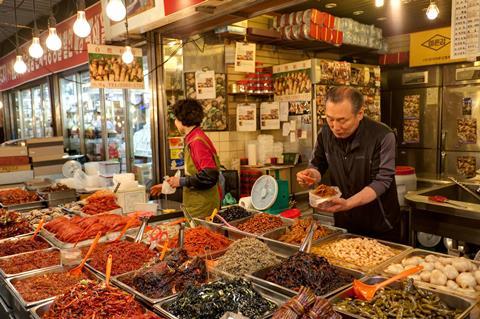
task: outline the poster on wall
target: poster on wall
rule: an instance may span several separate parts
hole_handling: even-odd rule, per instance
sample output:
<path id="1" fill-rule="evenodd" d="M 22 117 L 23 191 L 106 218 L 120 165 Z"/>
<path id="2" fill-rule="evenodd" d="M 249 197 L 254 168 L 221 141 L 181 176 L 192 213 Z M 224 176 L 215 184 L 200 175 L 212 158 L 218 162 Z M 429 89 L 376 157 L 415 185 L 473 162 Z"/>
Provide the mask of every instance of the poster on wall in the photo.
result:
<path id="1" fill-rule="evenodd" d="M 216 98 L 210 99 L 199 100 L 203 107 L 204 111 L 204 119 L 202 123 L 202 129 L 209 131 L 214 131 L 225 130 L 227 127 L 226 81 L 226 73 L 215 73 L 214 77 L 215 81 L 214 84 Z M 196 72 L 185 72 L 185 83 L 186 97 L 192 99 L 197 99 L 196 88 Z"/>
<path id="2" fill-rule="evenodd" d="M 280 129 L 280 107 L 278 102 L 265 102 L 260 104 L 260 115 L 261 117 L 260 122 L 260 126 L 261 130 L 271 130 Z"/>
<path id="3" fill-rule="evenodd" d="M 237 131 L 256 131 L 257 127 L 257 114 L 256 116 L 257 109 L 257 105 L 254 103 L 242 103 L 244 104 L 239 103 L 237 106 Z"/>
<path id="4" fill-rule="evenodd" d="M 136 48 L 132 48 L 132 52 L 134 57 L 133 62 L 128 64 L 122 61 L 122 55 L 125 48 L 121 46 L 98 45 L 88 44 L 88 56 L 91 88 L 110 88 L 133 89 L 144 89 L 143 61 L 141 49 Z"/>
<path id="5" fill-rule="evenodd" d="M 473 156 L 458 156 L 457 159 L 457 173 L 460 175 L 467 177 L 472 177 L 476 175 L 476 158 Z"/>
<path id="6" fill-rule="evenodd" d="M 274 96 L 275 101 L 310 101 L 312 97 L 311 64 L 311 60 L 302 61 L 286 64 L 273 66 Z"/>
<path id="7" fill-rule="evenodd" d="M 199 100 L 212 99 L 216 99 L 215 80 L 215 71 L 195 71 L 195 88 L 196 98 Z"/>
<path id="8" fill-rule="evenodd" d="M 235 61 L 235 72 L 246 72 L 255 73 L 256 48 L 256 43 L 236 42 Z"/>
<path id="9" fill-rule="evenodd" d="M 403 129 L 403 137 L 404 143 L 420 143 L 420 121 L 417 119 L 406 119 L 408 120 L 404 120 Z"/>
<path id="10" fill-rule="evenodd" d="M 404 96 L 403 107 L 403 115 L 404 119 L 420 119 L 420 95 L 406 95 L 408 96 Z"/>
<path id="11" fill-rule="evenodd" d="M 476 144 L 477 142 L 477 123 L 476 119 L 470 118 L 458 118 L 457 121 L 457 129 L 458 143 L 461 144 Z"/>
<path id="12" fill-rule="evenodd" d="M 471 116 L 472 114 L 472 98 L 470 97 L 465 97 L 467 98 L 463 98 L 462 109 L 462 115 L 467 116 Z"/>

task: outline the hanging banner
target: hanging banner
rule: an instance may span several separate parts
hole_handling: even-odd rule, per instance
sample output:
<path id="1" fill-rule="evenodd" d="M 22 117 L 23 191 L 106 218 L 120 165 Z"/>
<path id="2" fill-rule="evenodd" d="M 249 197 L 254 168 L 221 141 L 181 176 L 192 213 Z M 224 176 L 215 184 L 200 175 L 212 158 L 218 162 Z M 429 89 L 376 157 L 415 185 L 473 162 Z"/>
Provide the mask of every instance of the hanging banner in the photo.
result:
<path id="1" fill-rule="evenodd" d="M 452 3 L 451 23 L 452 27 L 451 32 L 452 43 L 451 48 L 451 54 L 452 58 L 473 58 L 480 55 L 480 45 L 479 41 L 480 33 L 480 1 L 476 0 L 454 0 Z"/>
<path id="2" fill-rule="evenodd" d="M 144 89 L 144 83 L 142 52 L 140 48 L 132 48 L 134 59 L 132 63 L 127 64 L 122 61 L 122 55 L 125 49 L 124 46 L 95 45 L 89 44 L 88 49 L 89 64 L 91 88 L 108 88 L 131 89 Z"/>
<path id="3" fill-rule="evenodd" d="M 256 116 L 257 109 L 257 105 L 254 103 L 246 103 L 242 104 L 238 103 L 237 106 L 237 131 L 256 131 L 257 127 L 257 114 Z"/>
<path id="4" fill-rule="evenodd" d="M 410 48 L 409 55 L 410 67 L 444 64 L 462 61 L 457 59 L 451 59 L 450 55 L 451 47 L 451 28 L 448 27 L 413 33 L 410 34 Z"/>
<path id="5" fill-rule="evenodd" d="M 235 72 L 244 72 L 255 73 L 256 48 L 256 44 L 254 43 L 236 42 L 235 63 Z"/>
<path id="6" fill-rule="evenodd" d="M 280 129 L 280 107 L 278 102 L 265 102 L 260 104 L 260 126 L 261 130 L 271 130 Z"/>
<path id="7" fill-rule="evenodd" d="M 76 36 L 73 32 L 73 25 L 76 19 L 75 15 L 57 24 L 57 32 L 62 42 L 62 48 L 58 51 L 45 50 L 44 55 L 39 59 L 33 59 L 28 56 L 28 48 L 31 43 L 30 41 L 20 46 L 19 51 L 23 56 L 24 61 L 27 65 L 27 72 L 20 75 L 14 72 L 13 67 L 16 57 L 15 51 L 1 58 L 0 59 L 0 91 L 4 91 L 45 76 L 80 66 L 88 62 L 87 44 L 103 44 L 105 41 L 105 32 L 103 23 L 101 5 L 98 3 L 86 9 L 86 17 L 91 27 L 91 33 L 87 38 L 83 39 Z M 40 41 L 43 45 L 48 35 L 47 31 L 40 34 Z"/>
<path id="8" fill-rule="evenodd" d="M 195 76 L 195 82 L 196 98 L 200 100 L 207 99 L 216 99 L 216 90 L 215 83 L 216 85 L 215 76 L 215 71 L 196 71 Z"/>

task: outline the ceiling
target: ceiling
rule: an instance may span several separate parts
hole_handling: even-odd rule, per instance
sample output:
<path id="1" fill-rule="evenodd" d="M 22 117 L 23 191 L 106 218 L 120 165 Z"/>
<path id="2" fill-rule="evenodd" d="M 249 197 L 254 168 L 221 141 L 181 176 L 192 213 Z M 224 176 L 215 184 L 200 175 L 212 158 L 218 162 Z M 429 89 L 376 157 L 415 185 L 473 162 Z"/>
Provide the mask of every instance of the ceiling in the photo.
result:
<path id="1" fill-rule="evenodd" d="M 15 34 L 14 9 L 14 0 L 0 0 L 0 43 Z M 33 0 L 17 0 L 17 14 L 18 24 L 21 26 L 27 26 L 33 23 Z M 51 9 L 50 0 L 35 0 L 37 19 L 45 16 L 49 16 Z M 62 0 L 51 0 L 53 6 Z"/>
<path id="2" fill-rule="evenodd" d="M 309 0 L 299 5 L 296 5 L 282 11 L 287 12 L 298 11 L 310 8 L 314 8 L 331 13 L 335 16 L 352 18 L 362 23 L 369 24 L 374 24 L 383 29 L 383 34 L 387 36 L 402 34 L 431 29 L 450 25 L 451 17 L 451 0 L 435 0 L 436 3 L 440 10 L 439 16 L 433 21 L 427 19 L 425 12 L 431 0 L 399 0 L 401 3 L 399 8 L 393 8 L 391 4 L 392 0 L 384 0 L 384 6 L 380 8 L 374 7 L 375 0 Z M 328 8 L 325 6 L 332 3 L 337 5 L 333 8 Z M 363 11 L 363 14 L 357 15 L 352 14 L 356 11 Z M 384 20 L 378 20 L 378 18 L 387 18 Z"/>

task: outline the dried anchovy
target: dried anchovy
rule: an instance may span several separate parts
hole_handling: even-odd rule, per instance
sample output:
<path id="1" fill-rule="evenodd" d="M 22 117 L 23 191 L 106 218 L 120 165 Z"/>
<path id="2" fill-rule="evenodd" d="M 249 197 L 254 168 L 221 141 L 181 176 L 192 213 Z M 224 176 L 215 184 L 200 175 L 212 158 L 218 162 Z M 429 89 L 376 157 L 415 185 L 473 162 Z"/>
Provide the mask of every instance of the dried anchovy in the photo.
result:
<path id="1" fill-rule="evenodd" d="M 37 269 L 43 268 L 60 264 L 60 252 L 56 250 L 51 251 L 38 251 L 14 256 L 0 260 L 0 268 L 7 274 L 15 274 Z"/>
<path id="2" fill-rule="evenodd" d="M 252 216 L 251 215 L 251 213 L 244 208 L 240 206 L 231 206 L 220 212 L 217 214 L 219 215 L 228 222 L 244 218 Z M 222 223 L 222 222 L 219 218 L 215 217 L 214 220 L 215 223 Z"/>
<path id="3" fill-rule="evenodd" d="M 276 305 L 272 302 L 263 298 L 258 292 L 254 290 L 252 284 L 242 279 L 235 279 L 233 280 L 223 280 L 203 285 L 200 287 L 189 287 L 177 296 L 173 302 L 166 305 L 166 310 L 173 314 L 181 319 L 219 319 L 227 312 L 239 312 L 243 315 L 251 319 L 255 319 L 260 318 L 269 312 L 275 310 Z"/>
<path id="4" fill-rule="evenodd" d="M 272 282 L 276 283 L 284 287 L 298 291 L 303 286 L 313 289 L 316 295 L 321 296 L 333 291 L 350 282 L 354 279 L 351 275 L 341 272 L 329 264 L 327 259 L 313 254 L 298 252 L 280 264 L 270 269 L 266 276 L 266 280 Z"/>
<path id="5" fill-rule="evenodd" d="M 107 319 L 154 319 L 159 317 L 153 314 L 146 312 L 140 304 L 134 300 L 134 297 L 126 293 L 115 287 L 106 288 L 104 284 L 99 284 L 89 281 L 85 281 L 75 286 L 66 293 L 56 298 L 48 311 L 43 315 L 43 319 L 63 319 L 84 318 Z"/>
<path id="6" fill-rule="evenodd" d="M 112 254 L 112 266 L 111 275 L 117 275 L 138 269 L 153 258 L 156 254 L 156 252 L 149 250 L 147 246 L 140 243 L 136 243 L 120 241 L 121 242 L 116 242 L 107 244 L 99 245 L 93 253 L 89 262 L 92 267 L 101 272 L 105 271 L 108 255 Z"/>
<path id="7" fill-rule="evenodd" d="M 0 243 L 0 257 L 12 255 L 27 252 L 48 248 L 51 246 L 43 239 L 36 236 L 35 240 L 30 240 L 30 238 L 25 238 L 14 240 L 8 240 L 4 242 Z"/>
<path id="8" fill-rule="evenodd" d="M 255 234 L 262 234 L 266 232 L 283 226 L 284 224 L 280 217 L 272 215 L 265 213 L 261 213 L 255 215 L 251 218 L 244 222 L 240 224 L 237 228 L 242 231 Z"/>
<path id="9" fill-rule="evenodd" d="M 255 238 L 247 237 L 234 242 L 223 256 L 219 258 L 216 266 L 219 270 L 239 275 L 249 274 L 265 268 L 273 266 L 280 262 L 274 252 L 270 250 L 266 244 Z"/>
<path id="10" fill-rule="evenodd" d="M 359 299 L 347 298 L 335 304 L 338 309 L 349 313 L 361 315 L 362 317 L 379 319 L 424 318 L 432 318 L 455 319 L 462 311 L 448 307 L 445 303 L 441 301 L 438 294 L 415 287 L 413 283 L 413 279 L 409 279 L 408 281 L 403 283 L 403 287 L 399 289 L 388 287 L 377 292 L 372 301 L 368 302 Z"/>
<path id="11" fill-rule="evenodd" d="M 72 275 L 67 271 L 62 272 L 54 272 L 40 275 L 19 280 L 14 281 L 13 285 L 26 302 L 32 302 L 42 300 L 68 292 L 72 287 L 82 280 L 87 279 L 87 277 L 83 272 L 80 277 Z"/>
<path id="12" fill-rule="evenodd" d="M 177 264 L 167 260 L 150 265 L 141 269 L 121 281 L 133 287 L 137 290 L 150 298 L 157 299 L 172 295 L 183 290 L 187 287 L 195 285 L 197 286 L 205 282 L 208 276 L 205 260 L 197 257 L 189 260 L 184 260 Z"/>

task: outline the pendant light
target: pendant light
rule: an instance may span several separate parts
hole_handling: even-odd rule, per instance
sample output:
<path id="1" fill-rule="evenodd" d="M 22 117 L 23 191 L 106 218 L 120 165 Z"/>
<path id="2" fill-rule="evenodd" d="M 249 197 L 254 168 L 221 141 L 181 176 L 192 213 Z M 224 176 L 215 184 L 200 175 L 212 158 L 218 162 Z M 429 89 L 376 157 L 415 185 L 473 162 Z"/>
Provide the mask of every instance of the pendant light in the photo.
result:
<path id="1" fill-rule="evenodd" d="M 133 63 L 134 57 L 129 41 L 128 24 L 128 19 L 126 14 L 125 16 L 125 20 L 126 36 L 125 47 L 124 51 L 122 55 L 122 61 L 127 64 Z"/>
<path id="2" fill-rule="evenodd" d="M 85 38 L 89 35 L 91 31 L 91 27 L 86 19 L 85 8 L 85 1 L 83 0 L 79 0 L 77 1 L 78 7 L 77 14 L 77 18 L 73 26 L 73 30 L 76 35 L 81 38 Z"/>
<path id="3" fill-rule="evenodd" d="M 32 58 L 37 59 L 41 58 L 43 55 L 43 49 L 40 44 L 39 34 L 36 21 L 36 7 L 35 0 L 33 0 L 33 12 L 34 26 L 32 34 L 33 34 L 32 41 L 31 45 L 30 45 L 28 50 L 29 54 Z"/>
<path id="4" fill-rule="evenodd" d="M 434 20 L 438 17 L 439 13 L 439 9 L 435 1 L 431 1 L 430 4 L 427 9 L 426 14 L 427 18 L 430 20 Z"/>
<path id="5" fill-rule="evenodd" d="M 14 67 L 14 71 L 18 74 L 22 74 L 26 72 L 27 70 L 27 66 L 23 60 L 22 56 L 19 52 L 18 29 L 17 16 L 17 7 L 16 0 L 14 0 L 14 9 L 15 29 L 16 49 L 16 60 L 13 67 Z"/>
<path id="6" fill-rule="evenodd" d="M 57 33 L 56 24 L 56 20 L 53 14 L 53 12 L 51 12 L 48 22 L 48 26 L 49 34 L 47 37 L 46 41 L 46 45 L 49 50 L 54 51 L 60 50 L 62 43 L 60 38 Z M 50 0 L 50 6 L 51 10 L 53 10 L 52 1 Z"/>
<path id="7" fill-rule="evenodd" d="M 123 0 L 109 0 L 109 1 L 106 7 L 106 13 L 109 19 L 116 22 L 122 21 L 125 18 L 126 14 L 126 8 L 122 1 Z"/>
<path id="8" fill-rule="evenodd" d="M 383 7 L 384 5 L 384 0 L 375 0 L 375 6 L 378 7 Z"/>

